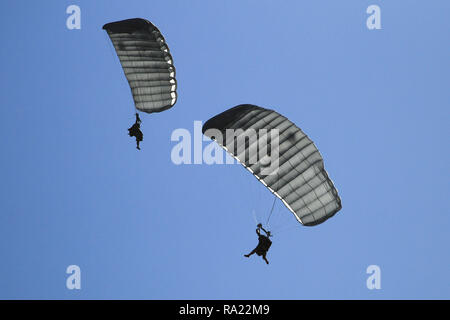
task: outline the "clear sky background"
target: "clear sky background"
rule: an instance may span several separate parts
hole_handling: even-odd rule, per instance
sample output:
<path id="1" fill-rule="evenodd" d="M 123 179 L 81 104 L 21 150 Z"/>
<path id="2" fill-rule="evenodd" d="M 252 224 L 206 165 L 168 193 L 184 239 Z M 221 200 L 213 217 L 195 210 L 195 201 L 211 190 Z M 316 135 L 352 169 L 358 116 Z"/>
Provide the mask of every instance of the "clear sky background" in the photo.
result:
<path id="1" fill-rule="evenodd" d="M 382 0 L 322 1 L 23 1 L 0 2 L 1 61 L 0 130 L 1 139 L 0 264 L 0 298 L 87 299 L 361 299 L 450 298 L 449 174 L 450 40 L 450 1 L 386 1 Z M 344 208 L 333 218 L 316 227 L 302 227 L 278 200 L 273 219 L 285 224 L 274 236 L 268 266 L 258 257 L 243 258 L 257 243 L 254 217 L 266 217 L 274 198 L 240 165 L 174 165 L 171 160 L 171 132 L 180 127 L 193 131 L 194 120 L 203 121 L 240 103 L 250 103 L 277 110 L 298 125 L 315 142 L 324 157 L 325 165 L 341 196 Z M 177 71 L 179 100 L 173 108 L 160 114 L 142 115 L 144 139 L 140 153 L 126 131 L 135 119 L 131 94 L 120 64 L 102 24 L 133 17 L 148 18 L 162 31 L 170 47 Z M 73 264 L 81 267 L 82 290 L 66 289 L 66 267 Z M 66 8 L 73 3 L 81 7 L 81 30 L 66 29 Z M 373 3 L 381 7 L 382 30 L 368 30 L 366 8 Z M 366 267 L 375 264 L 381 268 L 381 290 L 366 289 Z"/>

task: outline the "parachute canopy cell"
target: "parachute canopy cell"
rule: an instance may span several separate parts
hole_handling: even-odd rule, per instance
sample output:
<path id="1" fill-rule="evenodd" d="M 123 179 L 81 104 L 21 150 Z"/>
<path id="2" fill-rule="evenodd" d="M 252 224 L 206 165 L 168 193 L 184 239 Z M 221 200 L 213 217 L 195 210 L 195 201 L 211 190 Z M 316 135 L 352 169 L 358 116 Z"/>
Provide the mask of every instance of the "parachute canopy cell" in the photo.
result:
<path id="1" fill-rule="evenodd" d="M 131 89 L 136 108 L 141 111 L 149 113 L 160 112 L 169 109 L 176 103 L 177 97 L 176 91 L 177 87 L 175 75 L 175 68 L 173 64 L 173 60 L 165 40 L 160 31 L 150 22 L 144 19 L 136 18 L 106 24 L 102 27 L 108 34 L 113 44 Z"/>
<path id="2" fill-rule="evenodd" d="M 305 133 L 287 118 L 274 111 L 253 105 L 246 104 L 234 107 L 208 120 L 202 128 L 203 134 L 214 140 L 223 148 L 235 158 L 274 194 L 278 197 L 295 216 L 299 222 L 306 226 L 312 226 L 322 223 L 337 213 L 342 207 L 340 198 L 336 189 L 324 168 L 323 158 L 314 144 Z M 277 164 L 276 169 L 265 173 L 268 164 L 263 161 L 255 161 L 254 155 L 256 148 L 260 149 L 261 141 L 268 141 L 266 150 L 270 150 L 271 162 Z M 277 141 L 272 134 L 271 129 L 275 129 Z M 256 140 L 250 137 L 256 133 Z M 274 161 L 276 156 L 279 161 Z"/>

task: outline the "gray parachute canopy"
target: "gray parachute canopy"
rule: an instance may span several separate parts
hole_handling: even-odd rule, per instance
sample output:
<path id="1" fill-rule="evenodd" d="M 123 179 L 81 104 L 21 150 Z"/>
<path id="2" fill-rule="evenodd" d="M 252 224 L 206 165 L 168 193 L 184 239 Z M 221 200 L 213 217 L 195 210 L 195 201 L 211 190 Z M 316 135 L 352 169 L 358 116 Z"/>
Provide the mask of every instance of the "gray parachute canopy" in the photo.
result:
<path id="1" fill-rule="evenodd" d="M 295 216 L 299 222 L 306 226 L 313 226 L 321 223 L 334 215 L 342 208 L 341 201 L 337 191 L 324 168 L 323 159 L 313 142 L 293 123 L 279 113 L 253 105 L 244 104 L 234 107 L 208 120 L 202 128 L 203 134 L 214 140 L 223 148 L 235 158 L 274 194 L 278 197 Z M 266 145 L 266 150 L 261 151 Z"/>
<path id="2" fill-rule="evenodd" d="M 136 18 L 106 24 L 103 27 L 107 32 L 113 44 L 122 66 L 131 89 L 136 108 L 141 111 L 149 113 L 160 112 L 170 108 L 176 103 L 177 97 L 176 89 L 177 85 L 175 77 L 175 68 L 173 64 L 173 60 L 164 38 L 158 29 L 150 22 L 144 19 Z"/>

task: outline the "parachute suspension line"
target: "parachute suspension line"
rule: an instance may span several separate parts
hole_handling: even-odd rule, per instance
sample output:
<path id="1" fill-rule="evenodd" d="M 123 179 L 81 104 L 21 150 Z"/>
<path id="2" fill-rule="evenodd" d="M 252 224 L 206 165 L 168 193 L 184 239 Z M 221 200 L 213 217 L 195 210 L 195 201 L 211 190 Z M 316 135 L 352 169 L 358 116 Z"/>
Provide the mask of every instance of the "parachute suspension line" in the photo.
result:
<path id="1" fill-rule="evenodd" d="M 269 221 L 273 212 L 273 208 L 274 209 L 277 197 L 274 195 L 274 198 L 271 210 L 266 223 L 267 227 L 269 223 Z"/>
<path id="2" fill-rule="evenodd" d="M 259 220 L 256 215 L 255 209 L 253 209 L 252 212 L 254 221 L 256 225 L 261 222 L 257 221 Z"/>
<path id="3" fill-rule="evenodd" d="M 109 36 L 106 34 L 104 34 L 104 38 L 107 44 L 107 48 L 108 47 L 113 61 L 116 61 L 117 58 L 115 54 L 115 49 L 113 45 L 109 40 Z M 117 92 L 116 95 L 117 97 Z M 120 62 L 120 59 L 119 60 Z"/>
<path id="4" fill-rule="evenodd" d="M 112 44 L 108 39 L 108 35 L 106 34 L 105 36 L 104 34 L 104 38 L 106 42 L 108 47 L 111 54 L 112 59 L 115 61 L 116 58 L 114 46 Z"/>
<path id="5" fill-rule="evenodd" d="M 108 37 L 107 33 L 104 37 L 104 38 L 107 43 L 107 45 L 111 54 L 111 55 L 114 60 L 116 59 L 115 50 L 115 49 L 111 41 L 108 41 Z M 138 109 L 136 107 L 135 103 L 133 102 L 134 109 L 133 110 L 133 118 L 137 112 L 138 114 Z M 141 57 L 141 54 L 138 55 Z M 119 57 L 119 61 L 120 63 L 120 59 Z"/>
<path id="6" fill-rule="evenodd" d="M 256 225 L 260 222 L 259 214 L 256 213 L 259 211 L 257 207 L 258 200 L 256 197 L 258 189 L 255 187 L 252 180 L 248 179 L 245 177 L 246 188 L 251 191 L 251 195 L 255 195 L 250 198 L 251 200 L 251 204 L 250 202 L 253 218 Z"/>
<path id="7" fill-rule="evenodd" d="M 271 210 L 266 223 L 267 227 L 269 227 L 269 221 L 272 215 L 275 205 L 277 197 L 274 193 L 274 198 Z M 274 191 L 275 192 L 279 191 L 278 190 L 277 187 L 279 184 L 279 167 L 277 170 L 277 180 L 276 185 Z"/>

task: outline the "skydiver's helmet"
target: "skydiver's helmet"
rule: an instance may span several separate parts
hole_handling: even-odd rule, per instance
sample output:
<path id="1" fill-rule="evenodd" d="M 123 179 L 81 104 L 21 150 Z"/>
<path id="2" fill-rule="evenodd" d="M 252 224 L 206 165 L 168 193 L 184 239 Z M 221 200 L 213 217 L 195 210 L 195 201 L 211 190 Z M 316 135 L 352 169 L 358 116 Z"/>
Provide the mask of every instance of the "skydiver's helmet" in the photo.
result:
<path id="1" fill-rule="evenodd" d="M 260 223 L 258 223 L 257 227 L 260 228 L 262 228 L 262 224 Z"/>

